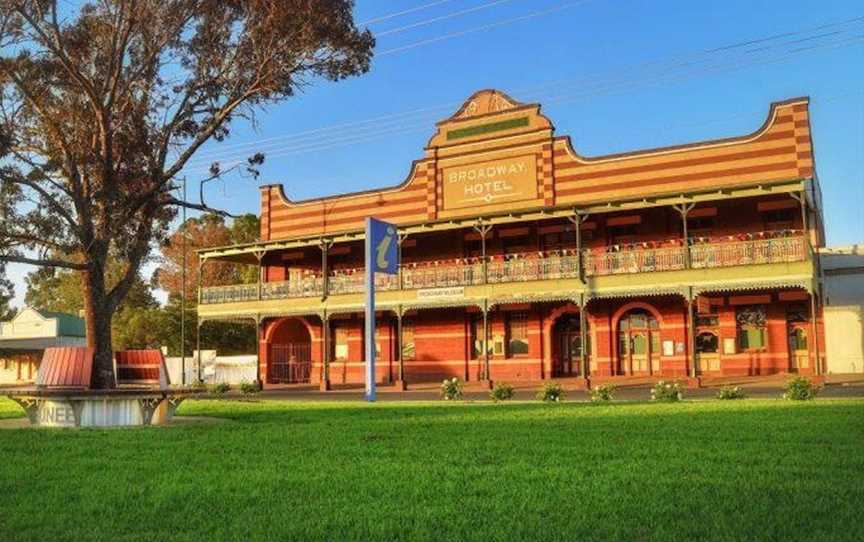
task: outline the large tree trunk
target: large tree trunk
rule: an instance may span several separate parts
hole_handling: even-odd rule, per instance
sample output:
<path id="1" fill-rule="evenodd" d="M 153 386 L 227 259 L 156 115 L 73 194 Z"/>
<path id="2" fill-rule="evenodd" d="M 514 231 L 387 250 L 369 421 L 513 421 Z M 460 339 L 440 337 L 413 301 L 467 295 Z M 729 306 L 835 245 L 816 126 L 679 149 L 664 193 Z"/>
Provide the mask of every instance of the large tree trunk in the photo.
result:
<path id="1" fill-rule="evenodd" d="M 91 387 L 98 389 L 111 389 L 117 386 L 114 371 L 111 329 L 112 311 L 105 294 L 105 286 L 103 270 L 105 266 L 91 266 L 91 271 L 82 272 L 83 291 L 87 341 L 87 345 L 95 350 L 94 355 Z"/>

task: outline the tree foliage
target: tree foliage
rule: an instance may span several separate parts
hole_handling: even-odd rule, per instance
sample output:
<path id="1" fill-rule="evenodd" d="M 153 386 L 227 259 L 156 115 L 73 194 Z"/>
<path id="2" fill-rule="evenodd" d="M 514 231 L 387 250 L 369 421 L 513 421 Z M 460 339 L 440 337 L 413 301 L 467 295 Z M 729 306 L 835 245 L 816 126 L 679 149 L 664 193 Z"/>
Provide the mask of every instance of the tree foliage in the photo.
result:
<path id="1" fill-rule="evenodd" d="M 0 321 L 10 320 L 14 316 L 16 312 L 11 303 L 14 296 L 14 286 L 6 274 L 6 267 L 4 262 L 0 262 Z"/>
<path id="2" fill-rule="evenodd" d="M 351 0 L 90 0 L 72 13 L 60 13 L 57 0 L 3 0 L 0 9 L 0 260 L 80 271 L 89 345 L 95 348 L 93 385 L 113 388 L 111 319 L 129 292 L 156 243 L 163 241 L 178 206 L 210 211 L 203 201 L 193 202 L 176 199 L 176 178 L 204 143 L 225 140 L 235 119 L 251 120 L 262 107 L 282 101 L 318 79 L 335 81 L 367 71 L 375 39 L 354 25 Z M 105 269 L 113 258 L 123 264 L 119 281 L 109 282 Z M 255 153 L 246 165 L 252 174 L 264 157 Z M 226 169 L 214 163 L 210 178 L 224 174 Z"/>
<path id="3" fill-rule="evenodd" d="M 182 290 L 184 238 L 186 243 L 186 299 L 190 302 L 196 301 L 196 289 L 199 260 L 196 250 L 206 248 L 254 242 L 259 239 L 259 218 L 251 213 L 235 217 L 230 226 L 227 225 L 224 217 L 214 214 L 206 214 L 198 218 L 189 219 L 170 235 L 162 247 L 162 263 L 157 271 L 157 279 L 160 287 L 179 299 Z M 257 282 L 258 266 L 240 265 L 228 262 L 212 261 L 201 269 L 203 285 L 221 285 Z"/>

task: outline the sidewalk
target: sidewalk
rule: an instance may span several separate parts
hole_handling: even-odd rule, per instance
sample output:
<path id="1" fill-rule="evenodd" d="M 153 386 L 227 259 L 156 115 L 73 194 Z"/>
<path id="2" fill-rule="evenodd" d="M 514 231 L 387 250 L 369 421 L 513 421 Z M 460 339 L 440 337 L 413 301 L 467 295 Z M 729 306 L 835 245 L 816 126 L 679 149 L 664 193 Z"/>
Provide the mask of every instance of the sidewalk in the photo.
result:
<path id="1" fill-rule="evenodd" d="M 296 385 L 264 390 L 258 397 L 270 400 L 319 401 L 357 401 L 363 399 L 363 387 L 359 385 L 335 385 L 331 391 L 322 392 L 312 385 Z M 782 388 L 789 376 L 783 375 L 776 378 L 752 377 L 727 378 L 721 382 L 713 381 L 704 387 L 685 389 L 685 398 L 710 399 L 716 397 L 717 391 L 721 385 L 737 385 L 743 387 L 750 398 L 779 398 L 782 393 Z M 440 400 L 440 383 L 420 383 L 410 386 L 409 391 L 400 391 L 391 386 L 379 385 L 377 389 L 377 400 L 381 402 L 398 401 L 421 401 Z M 825 385 L 819 395 L 820 398 L 837 398 L 864 397 L 864 375 L 840 375 L 828 377 Z M 618 386 L 615 396 L 616 400 L 629 400 L 634 401 L 650 399 L 650 386 L 643 383 L 635 382 L 631 384 L 623 383 Z M 588 400 L 588 392 L 574 379 L 557 379 L 565 390 L 567 400 L 574 401 Z M 537 392 L 542 387 L 543 382 L 512 383 L 515 389 L 514 400 L 534 400 Z M 489 391 L 480 387 L 477 383 L 469 382 L 464 389 L 465 400 L 489 400 Z M 238 397 L 232 393 L 228 397 Z"/>

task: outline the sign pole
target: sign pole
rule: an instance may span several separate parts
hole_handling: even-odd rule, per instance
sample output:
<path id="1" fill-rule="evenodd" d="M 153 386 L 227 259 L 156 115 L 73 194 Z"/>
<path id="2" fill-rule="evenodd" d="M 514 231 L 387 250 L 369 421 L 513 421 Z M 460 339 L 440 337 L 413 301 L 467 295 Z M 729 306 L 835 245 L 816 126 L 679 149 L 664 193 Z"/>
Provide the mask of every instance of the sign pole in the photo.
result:
<path id="1" fill-rule="evenodd" d="M 365 289 L 366 293 L 365 312 L 365 328 L 366 390 L 365 397 L 367 401 L 376 401 L 376 374 L 375 365 L 377 349 L 375 330 L 376 326 L 375 313 L 375 277 L 377 272 L 395 276 L 399 274 L 398 236 L 397 226 L 367 216 L 365 231 Z"/>
<path id="2" fill-rule="evenodd" d="M 365 399 L 371 402 L 376 401 L 376 372 L 375 368 L 376 354 L 375 333 L 376 329 L 375 312 L 375 268 L 373 244 L 373 224 L 371 218 L 366 218 L 365 253 L 365 289 L 366 293 L 365 308 L 365 344 L 366 376 Z"/>

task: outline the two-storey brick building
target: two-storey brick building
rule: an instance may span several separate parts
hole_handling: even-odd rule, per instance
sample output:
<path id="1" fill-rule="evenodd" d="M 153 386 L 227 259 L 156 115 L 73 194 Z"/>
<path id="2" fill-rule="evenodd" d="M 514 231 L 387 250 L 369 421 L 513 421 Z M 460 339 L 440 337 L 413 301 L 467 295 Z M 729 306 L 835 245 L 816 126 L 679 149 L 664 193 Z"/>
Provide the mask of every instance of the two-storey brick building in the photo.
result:
<path id="1" fill-rule="evenodd" d="M 429 381 L 454 376 L 467 380 L 537 380 L 569 377 L 598 379 L 762 375 L 791 372 L 820 374 L 821 363 L 819 285 L 814 249 L 823 244 L 820 192 L 815 174 L 806 97 L 772 104 L 763 126 L 741 137 L 600 157 L 581 157 L 566 136 L 558 136 L 538 104 L 520 104 L 499 91 L 487 90 L 473 94 L 456 114 L 442 122 L 403 183 L 394 187 L 299 202 L 288 200 L 280 186 L 262 186 L 260 243 L 202 250 L 202 266 L 215 259 L 260 266 L 260 283 L 200 288 L 199 321 L 253 319 L 259 329 L 259 369 L 264 382 L 360 383 L 363 379 L 363 221 L 370 215 L 399 225 L 402 270 L 398 277 L 378 277 L 378 378 L 381 383 Z"/>

